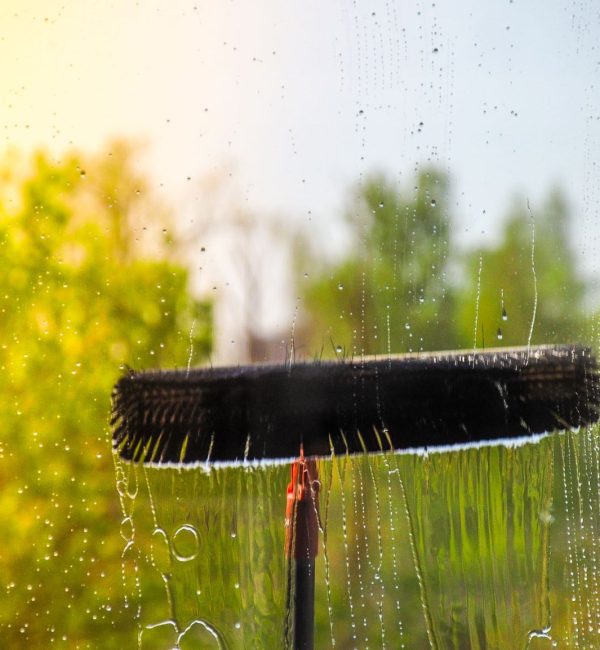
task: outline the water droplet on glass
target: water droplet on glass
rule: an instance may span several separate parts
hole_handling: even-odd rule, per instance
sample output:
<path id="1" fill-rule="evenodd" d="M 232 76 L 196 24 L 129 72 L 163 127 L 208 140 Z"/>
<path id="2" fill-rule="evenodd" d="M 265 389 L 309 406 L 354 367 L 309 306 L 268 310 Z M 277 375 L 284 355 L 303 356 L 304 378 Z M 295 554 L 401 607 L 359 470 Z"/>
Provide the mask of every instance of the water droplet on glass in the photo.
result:
<path id="1" fill-rule="evenodd" d="M 507 313 L 505 308 L 503 306 L 502 311 L 502 319 L 503 321 L 507 321 L 508 318 Z"/>
<path id="2" fill-rule="evenodd" d="M 172 545 L 173 553 L 176 559 L 182 562 L 187 562 L 196 558 L 199 550 L 199 534 L 195 527 L 188 524 L 184 524 L 177 529 L 173 535 L 172 540 Z"/>
<path id="3" fill-rule="evenodd" d="M 503 338 L 503 334 L 501 328 L 498 328 L 497 332 L 497 336 L 498 340 L 502 340 Z"/>
<path id="4" fill-rule="evenodd" d="M 338 290 L 342 291 L 344 289 L 344 285 L 342 283 L 338 283 Z"/>
<path id="5" fill-rule="evenodd" d="M 436 207 L 437 204 L 435 199 L 432 199 L 430 202 L 431 207 Z"/>
<path id="6" fill-rule="evenodd" d="M 133 525 L 133 521 L 131 517 L 127 516 L 122 519 L 121 523 L 120 532 L 122 539 L 128 542 L 132 540 L 134 532 Z"/>

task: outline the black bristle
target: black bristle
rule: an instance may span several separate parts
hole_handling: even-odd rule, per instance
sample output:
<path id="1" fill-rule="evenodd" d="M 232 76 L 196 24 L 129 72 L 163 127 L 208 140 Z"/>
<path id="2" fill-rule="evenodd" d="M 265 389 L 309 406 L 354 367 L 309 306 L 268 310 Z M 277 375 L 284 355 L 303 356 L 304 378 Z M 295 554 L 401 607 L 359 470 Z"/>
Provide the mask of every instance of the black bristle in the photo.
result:
<path id="1" fill-rule="evenodd" d="M 598 368 L 590 349 L 579 346 L 544 346 L 477 352 L 446 352 L 357 361 L 308 363 L 167 371 L 127 372 L 114 387 L 112 416 L 113 444 L 123 458 L 141 462 L 181 463 L 297 457 L 301 443 L 307 456 L 340 453 L 437 446 L 514 437 L 584 425 L 599 419 Z"/>

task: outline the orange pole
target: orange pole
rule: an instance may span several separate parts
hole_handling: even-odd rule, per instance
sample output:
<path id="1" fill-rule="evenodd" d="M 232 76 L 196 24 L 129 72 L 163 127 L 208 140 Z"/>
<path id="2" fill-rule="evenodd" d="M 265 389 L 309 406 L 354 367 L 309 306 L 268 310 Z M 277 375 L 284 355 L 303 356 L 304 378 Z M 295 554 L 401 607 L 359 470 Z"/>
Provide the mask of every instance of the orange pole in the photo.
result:
<path id="1" fill-rule="evenodd" d="M 285 551 L 288 563 L 287 614 L 285 633 L 286 646 L 292 650 L 312 650 L 314 646 L 314 606 L 315 560 L 318 553 L 318 533 L 319 529 L 318 496 L 319 486 L 317 464 L 314 459 L 305 459 L 302 447 L 299 458 L 291 465 L 291 480 L 287 488 Z"/>

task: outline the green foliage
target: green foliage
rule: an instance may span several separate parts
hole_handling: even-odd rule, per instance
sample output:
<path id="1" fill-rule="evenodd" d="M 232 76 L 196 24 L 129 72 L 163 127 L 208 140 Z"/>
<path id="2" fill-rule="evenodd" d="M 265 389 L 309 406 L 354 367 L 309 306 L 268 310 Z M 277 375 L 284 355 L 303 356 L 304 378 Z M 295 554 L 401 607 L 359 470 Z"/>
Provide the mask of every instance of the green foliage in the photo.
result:
<path id="1" fill-rule="evenodd" d="M 353 236 L 353 247 L 346 257 L 332 266 L 303 263 L 316 269 L 308 280 L 301 284 L 306 312 L 305 334 L 308 350 L 349 355 L 443 349 L 528 344 L 533 320 L 531 343 L 568 342 L 580 338 L 584 327 L 583 302 L 587 288 L 578 275 L 575 257 L 569 245 L 570 214 L 565 200 L 559 192 L 552 193 L 540 210 L 530 211 L 523 200 L 509 214 L 497 245 L 465 253 L 457 248 L 450 236 L 449 180 L 434 169 L 419 173 L 413 191 L 405 192 L 381 176 L 373 177 L 357 188 L 351 211 L 345 216 Z"/>
<path id="2" fill-rule="evenodd" d="M 585 285 L 578 275 L 574 254 L 569 245 L 569 211 L 564 197 L 556 191 L 548 197 L 541 210 L 529 211 L 525 200 L 515 206 L 505 223 L 500 242 L 493 248 L 474 251 L 465 260 L 467 275 L 462 292 L 461 308 L 456 317 L 463 332 L 463 343 L 473 345 L 476 308 L 478 302 L 477 345 L 490 347 L 495 344 L 520 345 L 527 343 L 531 331 L 531 343 L 569 342 L 577 338 L 582 326 Z"/>
<path id="3" fill-rule="evenodd" d="M 433 169 L 420 172 L 411 192 L 405 194 L 383 176 L 374 176 L 358 187 L 346 218 L 352 234 L 354 245 L 349 255 L 332 268 L 317 268 L 309 283 L 305 284 L 304 301 L 309 317 L 307 332 L 309 347 L 331 354 L 330 340 L 339 351 L 348 354 L 397 352 L 453 346 L 455 340 L 453 316 L 454 297 L 446 281 L 449 259 L 448 178 Z"/>
<path id="4" fill-rule="evenodd" d="M 109 152 L 92 159 L 74 153 L 57 162 L 42 152 L 26 163 L 8 158 L 0 171 L 0 395 L 4 406 L 0 450 L 0 511 L 3 517 L 3 542 L 0 551 L 0 572 L 7 588 L 0 611 L 0 632 L 5 647 L 35 647 L 65 637 L 67 647 L 94 647 L 101 628 L 105 647 L 127 647 L 130 643 L 131 613 L 122 608 L 120 554 L 124 543 L 118 532 L 121 515 L 114 485 L 114 471 L 107 428 L 110 390 L 125 364 L 137 367 L 184 365 L 188 358 L 192 326 L 195 358 L 208 354 L 211 343 L 211 305 L 190 298 L 187 272 L 175 262 L 162 234 L 165 212 L 147 198 L 145 179 L 135 171 L 132 147 L 117 141 Z M 134 238 L 146 229 L 156 233 L 154 257 L 143 256 Z"/>

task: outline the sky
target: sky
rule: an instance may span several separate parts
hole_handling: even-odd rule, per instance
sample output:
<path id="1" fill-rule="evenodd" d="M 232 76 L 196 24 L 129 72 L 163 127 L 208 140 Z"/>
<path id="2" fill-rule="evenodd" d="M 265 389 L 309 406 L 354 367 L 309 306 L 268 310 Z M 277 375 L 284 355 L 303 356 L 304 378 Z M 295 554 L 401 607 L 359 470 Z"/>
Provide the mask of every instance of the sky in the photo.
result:
<path id="1" fill-rule="evenodd" d="M 593 0 L 554 2 L 534 0 L 406 2 L 354 0 L 286 2 L 233 0 L 176 2 L 66 2 L 31 0 L 3 0 L 0 14 L 0 149 L 46 147 L 57 155 L 69 148 L 98 151 L 111 136 L 126 136 L 146 142 L 141 163 L 183 220 L 222 219 L 239 205 L 257 218 L 276 215 L 304 226 L 325 249 L 342 250 L 344 241 L 337 219 L 347 204 L 348 188 L 377 169 L 407 188 L 416 169 L 432 163 L 449 173 L 454 186 L 453 235 L 461 246 L 494 242 L 507 209 L 515 199 L 531 201 L 532 212 L 556 183 L 567 193 L 575 214 L 573 238 L 586 274 L 597 274 L 600 186 L 597 167 L 600 156 L 600 6 Z M 224 178 L 228 199 L 218 212 L 210 208 L 210 178 Z M 280 300 L 286 307 L 265 317 L 278 325 L 290 321 L 290 305 Z"/>

